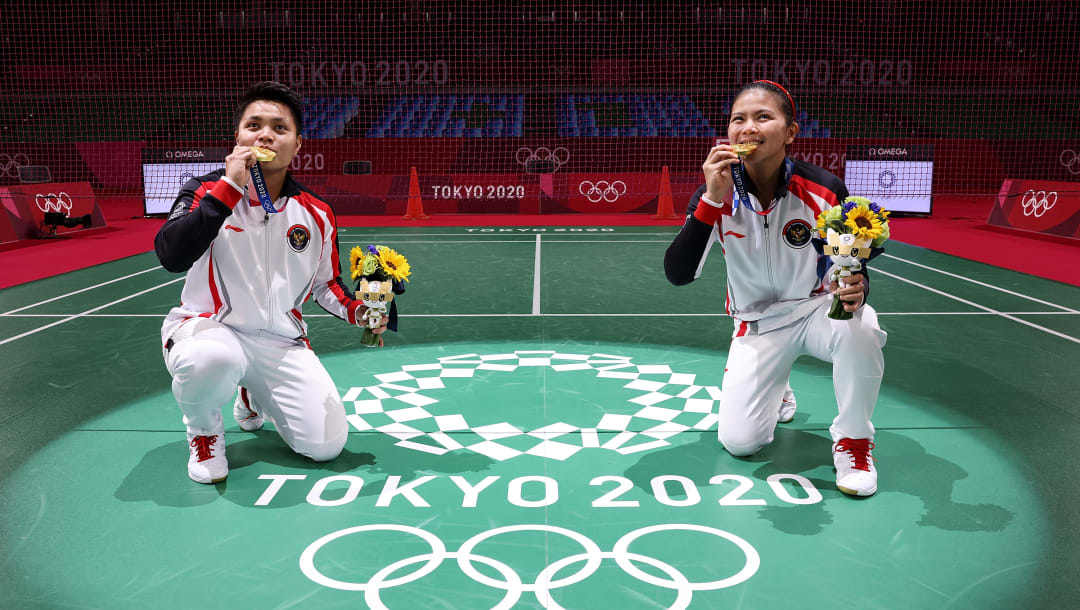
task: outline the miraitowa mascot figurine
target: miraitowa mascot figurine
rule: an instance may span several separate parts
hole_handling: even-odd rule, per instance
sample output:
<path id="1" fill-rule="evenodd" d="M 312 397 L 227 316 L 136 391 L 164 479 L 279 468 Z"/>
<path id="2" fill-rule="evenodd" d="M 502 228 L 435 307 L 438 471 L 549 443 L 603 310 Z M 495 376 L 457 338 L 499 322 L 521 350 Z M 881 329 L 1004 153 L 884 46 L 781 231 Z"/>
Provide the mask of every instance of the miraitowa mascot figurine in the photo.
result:
<path id="1" fill-rule="evenodd" d="M 393 283 L 390 279 L 383 281 L 361 277 L 355 292 L 357 298 L 361 300 L 367 309 L 361 316 L 361 320 L 365 321 L 367 329 L 374 329 L 378 327 L 384 317 L 389 315 L 388 310 L 394 298 Z M 364 344 L 370 347 L 381 346 L 381 336 L 378 342 L 370 343 L 365 340 Z"/>
<path id="2" fill-rule="evenodd" d="M 871 239 L 867 237 L 857 237 L 852 234 L 841 234 L 831 229 L 827 229 L 827 251 L 833 263 L 828 272 L 828 276 L 831 281 L 841 282 L 845 278 L 862 269 L 862 263 L 870 254 Z"/>

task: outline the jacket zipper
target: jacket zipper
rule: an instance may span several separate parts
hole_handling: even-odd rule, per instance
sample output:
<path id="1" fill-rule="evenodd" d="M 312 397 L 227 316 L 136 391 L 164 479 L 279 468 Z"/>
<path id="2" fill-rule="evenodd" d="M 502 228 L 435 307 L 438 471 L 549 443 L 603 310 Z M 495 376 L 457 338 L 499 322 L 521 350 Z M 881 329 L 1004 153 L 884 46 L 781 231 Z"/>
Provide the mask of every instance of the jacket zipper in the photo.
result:
<path id="1" fill-rule="evenodd" d="M 269 228 L 270 213 L 264 210 L 263 228 L 265 251 L 264 261 L 267 299 L 265 311 L 265 328 L 271 329 L 272 317 L 272 275 L 270 253 L 270 233 Z"/>
<path id="2" fill-rule="evenodd" d="M 765 249 L 766 268 L 767 276 L 772 292 L 773 302 L 778 301 L 778 295 L 774 278 L 770 247 L 770 239 L 769 231 L 768 214 L 762 215 L 764 230 L 763 241 Z"/>

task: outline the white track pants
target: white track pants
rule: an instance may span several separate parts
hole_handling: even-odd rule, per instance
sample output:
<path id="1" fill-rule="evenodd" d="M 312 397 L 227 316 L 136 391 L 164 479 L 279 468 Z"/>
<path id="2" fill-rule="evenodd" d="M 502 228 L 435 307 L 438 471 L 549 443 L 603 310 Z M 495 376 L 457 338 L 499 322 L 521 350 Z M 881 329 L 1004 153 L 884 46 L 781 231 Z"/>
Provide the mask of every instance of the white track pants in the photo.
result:
<path id="1" fill-rule="evenodd" d="M 331 460 L 340 453 L 347 438 L 348 426 L 342 401 L 334 383 L 314 352 L 301 343 L 269 333 L 253 335 L 238 332 L 218 322 L 204 318 L 193 318 L 184 322 L 171 334 L 172 346 L 165 354 L 166 366 L 173 378 L 172 389 L 189 434 L 214 435 L 223 433 L 222 406 L 230 404 L 238 386 L 245 387 L 261 414 L 272 421 L 279 434 L 294 451 L 318 461 Z"/>
<path id="2" fill-rule="evenodd" d="M 868 304 L 860 308 L 851 320 L 832 320 L 826 316 L 832 299 L 826 299 L 821 306 L 804 318 L 784 327 L 760 334 L 752 330 L 753 325 L 740 337 L 738 324 L 729 351 L 723 384 L 717 436 L 728 452 L 738 456 L 750 455 L 772 442 L 780 404 L 795 360 L 804 353 L 833 364 L 833 383 L 839 414 L 832 422 L 830 433 L 834 441 L 842 438 L 873 439 L 874 428 L 870 421 L 877 400 L 884 369 L 883 349 L 887 334 L 878 327 L 876 312 Z"/>

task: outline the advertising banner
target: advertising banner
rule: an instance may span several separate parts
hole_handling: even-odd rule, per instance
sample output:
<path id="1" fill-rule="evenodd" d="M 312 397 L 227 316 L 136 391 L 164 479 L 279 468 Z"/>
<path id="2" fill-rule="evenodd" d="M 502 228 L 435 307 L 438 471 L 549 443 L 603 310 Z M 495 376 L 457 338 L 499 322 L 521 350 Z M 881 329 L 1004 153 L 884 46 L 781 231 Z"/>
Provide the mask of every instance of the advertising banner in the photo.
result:
<path id="1" fill-rule="evenodd" d="M 207 174 L 224 166 L 224 159 L 229 151 L 225 148 L 170 147 L 166 148 L 143 148 L 142 153 L 142 171 L 144 206 L 145 215 L 168 214 L 182 186 L 190 179 Z"/>
<path id="2" fill-rule="evenodd" d="M 580 190 L 582 180 L 614 182 L 616 174 L 640 173 L 658 178 L 664 166 L 669 167 L 673 190 L 683 181 L 701 183 L 701 164 L 715 138 L 599 137 L 551 137 L 505 138 L 346 138 L 306 140 L 290 167 L 295 176 L 337 207 L 334 189 L 318 190 L 317 184 L 347 184 L 342 190 L 351 200 L 381 198 L 380 191 L 361 193 L 355 189 L 361 177 L 354 167 L 362 164 L 370 179 L 399 184 L 406 199 L 411 168 L 416 167 L 426 207 L 429 199 L 453 209 L 472 206 L 462 202 L 483 199 L 484 209 L 492 209 L 490 199 L 517 202 L 520 189 L 511 195 L 505 187 L 525 186 L 524 207 L 574 209 L 571 201 L 589 200 Z M 923 189 L 936 194 L 996 194 L 1006 178 L 1065 182 L 1080 180 L 1080 140 L 1000 140 L 796 138 L 788 153 L 795 158 L 817 165 L 842 178 L 848 174 L 848 152 L 861 149 L 908 150 L 908 156 L 852 159 L 863 164 L 909 162 L 913 175 L 891 170 L 898 180 L 908 174 Z M 229 142 L 114 142 L 0 144 L 0 186 L 19 184 L 17 168 L 23 165 L 47 166 L 56 182 L 89 182 L 98 198 L 146 196 L 148 208 L 166 210 L 178 192 L 183 173 L 204 173 L 210 166 L 184 164 L 222 164 L 207 151 L 230 148 Z M 511 182 L 490 182 L 494 190 L 488 198 L 487 182 L 476 182 L 469 176 L 514 175 Z M 632 188 L 604 206 L 637 209 L 627 197 L 636 191 Z M 929 161 L 911 153 L 922 148 L 933 149 L 933 172 L 916 164 Z M 450 186 L 485 186 L 483 197 L 443 189 Z M 617 184 L 612 192 L 601 189 L 609 200 L 620 190 Z M 885 175 L 884 183 L 896 190 L 892 176 Z M 879 178 L 881 171 L 871 174 L 861 170 L 855 174 Z M 578 176 L 570 185 L 568 175 Z M 535 197 L 528 190 L 535 183 Z"/>
<path id="3" fill-rule="evenodd" d="M 847 152 L 844 179 L 850 194 L 865 197 L 883 206 L 889 211 L 919 214 L 930 214 L 931 210 L 933 167 L 933 145 L 893 145 L 879 144 L 849 146 Z"/>
<path id="4" fill-rule="evenodd" d="M 0 189 L 0 200 L 19 239 L 25 239 L 46 236 L 55 230 L 57 234 L 90 228 L 106 226 L 105 218 L 95 198 L 94 192 L 88 182 L 77 183 L 47 183 L 12 186 Z M 75 221 L 83 221 L 78 226 L 46 225 L 46 213 L 53 219 L 65 218 Z M 60 213 L 61 217 L 53 216 Z"/>
<path id="5" fill-rule="evenodd" d="M 1080 183 L 1021 180 L 1004 180 L 986 224 L 1000 227 L 1073 239 L 1080 241 Z"/>

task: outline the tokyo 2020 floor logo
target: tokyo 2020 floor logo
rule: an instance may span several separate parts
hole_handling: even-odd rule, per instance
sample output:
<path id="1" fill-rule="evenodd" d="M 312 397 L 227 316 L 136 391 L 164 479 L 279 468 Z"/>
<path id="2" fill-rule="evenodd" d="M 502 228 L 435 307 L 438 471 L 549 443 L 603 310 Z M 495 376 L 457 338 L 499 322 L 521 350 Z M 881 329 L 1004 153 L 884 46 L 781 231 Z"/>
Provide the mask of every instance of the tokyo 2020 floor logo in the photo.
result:
<path id="1" fill-rule="evenodd" d="M 351 387 L 343 397 L 350 423 L 358 432 L 376 431 L 396 438 L 400 447 L 439 455 L 463 448 L 502 462 L 525 454 L 563 461 L 586 449 L 600 449 L 629 454 L 670 446 L 669 439 L 683 432 L 715 429 L 720 395 L 719 387 L 695 384 L 695 374 L 673 372 L 667 364 L 635 364 L 630 357 L 600 353 L 586 354 L 562 353 L 551 350 L 519 350 L 509 353 L 481 355 L 467 354 L 437 358 L 437 362 L 401 366 L 399 371 L 375 375 L 378 385 Z M 436 397 L 439 392 L 453 392 L 455 384 L 472 378 L 482 371 L 509 374 L 545 366 L 552 374 L 590 374 L 631 392 L 628 399 L 592 422 L 557 421 L 531 430 L 507 421 L 477 423 L 484 415 L 463 413 Z"/>

